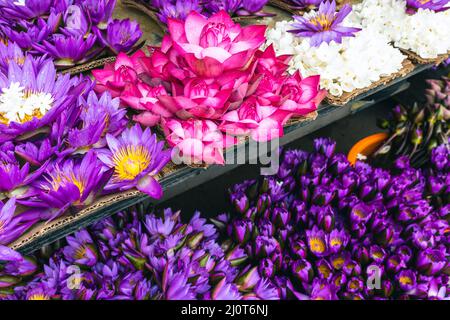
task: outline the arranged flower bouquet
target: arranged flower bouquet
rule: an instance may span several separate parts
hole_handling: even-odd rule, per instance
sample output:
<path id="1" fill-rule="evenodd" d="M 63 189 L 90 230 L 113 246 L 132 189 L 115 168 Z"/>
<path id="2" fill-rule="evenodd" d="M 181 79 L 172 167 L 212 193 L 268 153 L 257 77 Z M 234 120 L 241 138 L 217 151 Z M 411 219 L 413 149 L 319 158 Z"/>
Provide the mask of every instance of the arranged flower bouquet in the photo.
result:
<path id="1" fill-rule="evenodd" d="M 447 0 L 419 1 L 417 0 L 400 0 L 390 1 L 376 0 L 374 1 L 366 0 L 361 3 L 354 6 L 355 13 L 355 18 L 365 27 L 369 27 L 374 29 L 379 33 L 385 35 L 395 46 L 404 50 L 416 61 L 421 63 L 438 62 L 445 60 L 450 52 L 450 40 L 448 36 L 448 26 L 450 23 L 450 6 Z"/>
<path id="2" fill-rule="evenodd" d="M 170 159 L 170 150 L 164 150 L 163 142 L 158 142 L 149 129 L 143 130 L 138 124 L 127 128 L 126 110 L 119 108 L 119 99 L 112 99 L 109 93 L 98 95 L 92 90 L 95 83 L 85 76 L 74 77 L 57 73 L 53 61 L 45 57 L 35 58 L 29 53 L 22 52 L 15 43 L 9 43 L 0 56 L 0 227 L 0 244 L 6 245 L 18 238 L 32 226 L 41 221 L 49 222 L 69 212 L 76 212 L 92 203 L 102 194 L 136 188 L 154 198 L 161 198 L 162 190 L 155 178 L 159 172 Z"/>
<path id="3" fill-rule="evenodd" d="M 344 5 L 340 10 L 336 12 L 336 3 L 326 1 L 321 3 L 317 11 L 312 11 L 301 16 L 294 16 L 294 20 L 277 22 L 274 28 L 268 30 L 266 45 L 273 45 L 277 54 L 288 54 L 293 56 L 290 62 L 290 73 L 300 69 L 302 74 L 307 75 L 319 74 L 321 78 L 320 87 L 328 90 L 330 103 L 345 104 L 352 98 L 363 91 L 411 71 L 413 67 L 402 53 L 391 45 L 388 38 L 379 34 L 371 28 L 365 28 L 360 24 L 352 22 L 352 8 L 348 5 Z"/>
<path id="4" fill-rule="evenodd" d="M 169 145 L 176 147 L 177 155 L 186 162 L 199 164 L 224 163 L 223 149 L 236 144 L 239 136 L 249 136 L 258 141 L 265 141 L 283 136 L 283 127 L 291 117 L 301 117 L 315 111 L 326 93 L 319 89 L 320 76 L 314 75 L 303 79 L 299 71 L 290 76 L 287 72 L 289 56 L 277 56 L 270 45 L 263 51 L 258 48 L 264 43 L 265 26 L 255 25 L 243 27 L 233 22 L 225 11 L 221 11 L 208 18 L 192 11 L 185 20 L 168 19 L 169 33 L 163 39 L 161 47 L 149 47 L 149 57 L 140 51 L 131 56 L 120 54 L 116 62 L 107 66 L 102 70 L 94 70 L 93 74 L 97 81 L 96 91 L 101 92 L 110 91 L 114 97 L 120 97 L 121 103 L 135 111 L 134 120 L 145 126 L 161 125 Z"/>
<path id="5" fill-rule="evenodd" d="M 137 23 L 128 19 L 122 20 L 112 19 L 112 14 L 117 0 L 76 0 L 72 1 L 38 0 L 0 0 L 0 9 L 2 13 L 0 20 L 0 41 L 13 42 L 23 50 L 37 58 L 45 55 L 54 59 L 55 65 L 62 70 L 90 62 L 94 59 L 110 55 L 116 55 L 120 52 L 129 52 L 135 47 L 142 34 Z M 0 51 L 4 51 L 5 47 L 0 44 Z"/>
<path id="6" fill-rule="evenodd" d="M 353 168 L 342 154 L 334 154 L 335 145 L 330 139 L 317 139 L 314 143 L 315 151 L 311 153 L 295 150 L 286 150 L 277 175 L 244 182 L 230 189 L 230 199 L 236 212 L 217 216 L 213 221 L 217 228 L 210 224 L 197 213 L 186 223 L 181 222 L 180 213 L 166 210 L 160 215 L 118 214 L 67 238 L 67 244 L 49 258 L 25 258 L 7 248 L 0 247 L 1 299 L 239 299 L 254 300 L 265 299 L 448 299 L 450 295 L 448 284 L 449 252 L 448 222 L 450 210 L 447 198 L 449 189 L 450 150 L 439 147 L 431 154 L 431 167 L 426 170 L 413 169 L 404 157 L 398 159 L 392 171 L 375 168 L 359 161 Z"/>
<path id="7" fill-rule="evenodd" d="M 252 18 L 272 16 L 274 15 L 262 11 L 268 0 L 181 0 L 124 0 L 124 4 L 142 11 L 153 19 L 165 30 L 169 19 L 185 20 L 190 13 L 194 11 L 208 17 L 222 10 L 227 12 L 233 19 Z"/>

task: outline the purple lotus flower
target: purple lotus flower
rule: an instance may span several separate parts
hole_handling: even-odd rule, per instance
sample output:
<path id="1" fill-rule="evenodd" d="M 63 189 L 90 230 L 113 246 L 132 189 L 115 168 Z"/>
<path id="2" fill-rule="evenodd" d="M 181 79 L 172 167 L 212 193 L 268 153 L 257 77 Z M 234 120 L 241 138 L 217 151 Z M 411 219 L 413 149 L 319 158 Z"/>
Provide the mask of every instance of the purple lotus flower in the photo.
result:
<path id="1" fill-rule="evenodd" d="M 0 245 L 6 245 L 17 239 L 19 237 L 34 224 L 39 220 L 39 216 L 36 212 L 32 211 L 23 212 L 23 213 L 15 215 L 16 205 L 16 199 L 11 197 L 6 203 L 0 202 Z"/>
<path id="2" fill-rule="evenodd" d="M 412 14 L 416 12 L 417 10 L 422 9 L 426 9 L 431 10 L 437 12 L 444 11 L 450 8 L 448 5 L 448 0 L 407 0 L 407 12 Z"/>
<path id="3" fill-rule="evenodd" d="M 23 0 L 19 1 L 11 0 L 4 0 L 0 2 L 0 7 L 2 11 L 6 16 L 10 18 L 17 19 L 30 20 L 42 16 L 50 11 L 50 8 L 55 5 L 55 0 L 42 0 L 44 1 L 36 0 Z"/>
<path id="4" fill-rule="evenodd" d="M 86 99 L 80 96 L 80 103 L 82 110 L 80 115 L 80 119 L 83 123 L 81 128 L 75 128 L 69 131 L 68 136 L 69 145 L 74 148 L 79 152 L 93 148 L 101 148 L 106 146 L 106 133 L 117 137 L 125 128 L 127 123 L 126 116 L 126 110 L 120 107 L 120 103 L 119 98 L 111 99 L 111 95 L 107 92 L 103 93 L 99 99 L 95 93 L 91 91 Z"/>
<path id="5" fill-rule="evenodd" d="M 81 4 L 83 8 L 87 11 L 90 18 L 93 24 L 95 24 L 98 28 L 102 30 L 106 29 L 109 20 L 111 19 L 115 5 L 116 5 L 116 0 L 84 0 Z"/>
<path id="6" fill-rule="evenodd" d="M 326 234 L 321 230 L 320 230 L 316 227 L 315 227 L 311 230 L 307 230 L 306 232 L 307 242 L 309 249 L 314 256 L 320 257 L 324 256 L 328 254 L 328 246 Z"/>
<path id="7" fill-rule="evenodd" d="M 0 72 L 6 74 L 8 70 L 8 66 L 10 61 L 15 61 L 18 65 L 22 65 L 25 61 L 25 57 L 23 52 L 19 46 L 15 43 L 14 42 L 12 43 L 6 44 L 1 41 L 0 42 Z"/>
<path id="8" fill-rule="evenodd" d="M 360 28 L 346 27 L 342 26 L 342 23 L 347 15 L 352 11 L 351 6 L 347 5 L 343 6 L 340 11 L 336 13 L 336 4 L 334 0 L 331 2 L 325 1 L 320 4 L 318 11 L 307 17 L 305 16 L 294 16 L 295 21 L 291 26 L 295 29 L 289 31 L 300 37 L 305 37 L 310 38 L 310 46 L 320 46 L 321 42 L 329 43 L 333 41 L 341 43 L 343 37 L 353 37 L 355 33 L 361 30 Z"/>
<path id="9" fill-rule="evenodd" d="M 97 262 L 98 256 L 97 250 L 90 235 L 86 230 L 78 231 L 74 236 L 69 236 L 66 238 L 68 245 L 64 248 L 63 253 L 65 257 L 69 263 L 74 263 L 85 266 L 90 267 L 94 266 Z"/>
<path id="10" fill-rule="evenodd" d="M 401 289 L 405 291 L 409 291 L 413 289 L 416 285 L 416 276 L 414 272 L 410 270 L 402 270 L 401 272 L 397 274 L 396 278 L 398 282 Z"/>
<path id="11" fill-rule="evenodd" d="M 211 292 L 211 299 L 214 300 L 238 300 L 242 297 L 238 290 L 234 284 L 228 283 L 227 284 L 226 279 L 222 279 Z"/>
<path id="12" fill-rule="evenodd" d="M 90 151 L 79 161 L 70 159 L 53 166 L 49 166 L 44 179 L 40 181 L 36 181 L 33 186 L 37 194 L 28 200 L 22 200 L 21 203 L 29 206 L 43 209 L 41 216 L 44 219 L 51 220 L 63 214 L 70 206 L 81 207 L 91 204 L 94 200 L 96 195 L 101 191 L 103 186 L 107 182 L 111 175 L 111 171 L 105 171 L 101 162 L 97 158 L 95 151 Z"/>
<path id="13" fill-rule="evenodd" d="M 314 9 L 318 7 L 323 1 L 324 0 L 282 0 L 285 2 L 289 4 L 295 9 L 305 10 L 306 9 Z"/>
<path id="14" fill-rule="evenodd" d="M 194 11 L 202 13 L 202 8 L 199 0 L 177 0 L 169 1 L 155 0 L 151 1 L 152 6 L 159 10 L 158 17 L 161 21 L 166 24 L 169 18 L 174 19 L 179 19 L 184 21 L 190 12 Z"/>
<path id="15" fill-rule="evenodd" d="M 26 57 L 23 66 L 18 65 L 15 61 L 11 61 L 9 65 L 7 74 L 0 73 L 0 87 L 2 91 L 0 95 L 0 142 L 3 143 L 25 133 L 29 134 L 48 125 L 55 120 L 57 116 L 75 100 L 75 96 L 79 94 L 85 84 L 78 79 L 72 78 L 68 75 L 57 75 L 52 60 L 46 60 L 38 70 L 34 64 L 34 60 L 30 57 Z"/>
<path id="16" fill-rule="evenodd" d="M 3 273 L 11 276 L 18 277 L 26 277 L 32 275 L 37 269 L 37 265 L 35 261 L 30 258 L 23 257 L 22 255 L 15 251 L 5 246 L 0 245 L 0 274 Z"/>
<path id="17" fill-rule="evenodd" d="M 86 36 L 89 32 L 91 27 L 87 17 L 80 6 L 76 5 L 70 5 L 66 10 L 63 18 L 65 27 L 61 28 L 61 32 L 67 36 L 82 37 Z"/>
<path id="18" fill-rule="evenodd" d="M 91 33 L 85 38 L 82 36 L 67 36 L 60 34 L 54 34 L 51 39 L 42 41 L 42 44 L 35 44 L 34 48 L 43 54 L 47 54 L 55 60 L 54 63 L 56 67 L 71 67 L 77 64 L 81 64 L 89 60 L 97 54 L 98 54 L 99 50 L 94 50 L 94 45 L 97 41 L 97 37 Z"/>
<path id="19" fill-rule="evenodd" d="M 162 189 L 155 177 L 166 164 L 170 160 L 171 150 L 163 150 L 165 143 L 157 141 L 156 135 L 152 135 L 150 129 L 143 131 L 139 125 L 136 125 L 131 128 L 126 130 L 117 138 L 109 134 L 105 135 L 109 149 L 105 149 L 98 154 L 99 159 L 108 167 L 114 169 L 114 173 L 111 180 L 105 188 L 105 190 L 127 190 L 135 187 L 153 198 L 159 199 L 162 195 Z"/>
<path id="20" fill-rule="evenodd" d="M 431 276 L 437 274 L 447 266 L 448 262 L 446 258 L 445 251 L 441 249 L 427 249 L 420 252 L 417 257 L 417 265 L 418 269 L 425 273 L 427 275 Z"/>
<path id="21" fill-rule="evenodd" d="M 102 31 L 98 28 L 94 29 L 96 35 L 103 45 L 107 47 L 116 55 L 122 52 L 126 53 L 126 52 L 130 51 L 141 37 L 142 35 L 139 25 L 136 21 L 131 21 L 128 19 L 123 20 L 119 20 L 115 19 L 109 23 L 106 29 L 106 36 L 104 36 Z"/>
<path id="22" fill-rule="evenodd" d="M 60 23 L 62 16 L 61 14 L 50 13 L 50 14 L 46 20 L 40 18 L 33 24 L 29 24 L 21 21 L 18 28 L 13 28 L 10 23 L 4 25 L 0 25 L 0 28 L 9 40 L 15 43 L 25 50 L 33 50 L 33 45 L 40 43 L 45 40 L 49 38 L 57 29 Z"/>

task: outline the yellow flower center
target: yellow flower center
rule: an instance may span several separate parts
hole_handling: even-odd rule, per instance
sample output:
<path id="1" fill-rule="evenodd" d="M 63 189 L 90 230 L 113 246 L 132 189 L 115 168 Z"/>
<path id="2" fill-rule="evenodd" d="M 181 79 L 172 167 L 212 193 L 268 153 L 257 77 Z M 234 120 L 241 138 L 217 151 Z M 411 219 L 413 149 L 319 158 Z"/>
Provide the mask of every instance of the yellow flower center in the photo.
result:
<path id="1" fill-rule="evenodd" d="M 148 149 L 142 146 L 127 146 L 119 149 L 113 156 L 113 160 L 115 167 L 115 179 L 120 180 L 132 180 L 135 178 L 150 165 L 151 159 L 151 155 Z"/>
<path id="2" fill-rule="evenodd" d="M 330 30 L 332 25 L 333 21 L 330 21 L 326 15 L 322 14 L 317 14 L 317 15 L 313 17 L 310 21 L 314 26 L 321 26 L 323 30 Z"/>
<path id="3" fill-rule="evenodd" d="M 408 285 L 412 284 L 412 280 L 411 278 L 406 276 L 402 276 L 401 278 L 400 276 L 399 282 L 404 285 Z"/>
<path id="4" fill-rule="evenodd" d="M 327 279 L 329 276 L 331 271 L 327 266 L 323 265 L 320 265 L 318 269 L 321 274 Z"/>
<path id="5" fill-rule="evenodd" d="M 81 195 L 84 191 L 86 186 L 86 181 L 85 181 L 79 177 L 75 176 L 73 172 L 68 175 L 61 172 L 59 168 L 56 168 L 56 169 L 55 173 L 49 175 L 51 176 L 46 180 L 48 181 L 50 185 L 52 190 L 57 191 L 60 187 L 70 183 L 74 184 L 79 190 L 79 191 Z M 50 190 L 50 187 L 46 189 Z"/>
<path id="6" fill-rule="evenodd" d="M 315 252 L 316 253 L 323 253 L 325 250 L 325 245 L 323 241 L 320 238 L 314 237 L 309 240 L 309 244 L 311 251 Z"/>
<path id="7" fill-rule="evenodd" d="M 334 268 L 339 270 L 340 269 L 341 269 L 344 263 L 344 261 L 343 257 L 338 257 L 334 259 L 332 263 Z"/>
<path id="8" fill-rule="evenodd" d="M 46 295 L 41 293 L 37 293 L 35 294 L 34 294 L 29 297 L 28 296 L 28 300 L 50 300 L 50 298 Z"/>

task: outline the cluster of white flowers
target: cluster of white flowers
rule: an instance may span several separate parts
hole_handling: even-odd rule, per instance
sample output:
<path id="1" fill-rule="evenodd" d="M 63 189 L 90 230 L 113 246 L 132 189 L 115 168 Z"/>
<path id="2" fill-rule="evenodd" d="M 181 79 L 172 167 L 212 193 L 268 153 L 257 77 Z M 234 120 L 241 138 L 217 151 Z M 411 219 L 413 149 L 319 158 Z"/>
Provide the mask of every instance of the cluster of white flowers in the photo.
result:
<path id="1" fill-rule="evenodd" d="M 28 119 L 30 119 L 35 116 L 41 117 L 47 113 L 51 109 L 53 102 L 53 98 L 51 94 L 38 92 L 29 92 L 18 83 L 16 82 L 11 84 L 9 88 L 2 88 L 0 95 L 0 123 L 9 124 L 9 122 L 24 122 Z"/>
<path id="2" fill-rule="evenodd" d="M 435 58 L 439 55 L 448 53 L 450 50 L 450 39 L 449 35 L 450 25 L 450 10 L 439 12 L 428 10 L 419 9 L 415 14 L 406 14 L 406 1 L 402 0 L 365 0 L 361 3 L 353 6 L 353 19 L 362 25 L 364 28 L 369 27 L 386 36 L 393 42 L 396 47 L 409 50 L 426 59 L 431 58 Z"/>
<path id="3" fill-rule="evenodd" d="M 399 71 L 402 67 L 402 62 L 406 57 L 397 49 L 390 45 L 388 39 L 371 28 L 367 28 L 357 32 L 355 37 L 344 37 L 341 45 L 335 42 L 323 43 L 318 47 L 311 47 L 309 38 L 300 38 L 286 31 L 293 29 L 289 21 L 276 22 L 275 27 L 267 31 L 267 45 L 273 44 L 277 54 L 288 54 L 293 55 L 289 71 L 292 73 L 299 69 L 303 76 L 321 75 L 321 86 L 334 96 L 339 97 L 345 92 L 350 92 L 370 86 L 374 82 L 378 81 L 381 77 L 390 75 Z M 361 27 L 354 19 L 350 20 L 351 13 L 344 22 L 344 26 Z"/>

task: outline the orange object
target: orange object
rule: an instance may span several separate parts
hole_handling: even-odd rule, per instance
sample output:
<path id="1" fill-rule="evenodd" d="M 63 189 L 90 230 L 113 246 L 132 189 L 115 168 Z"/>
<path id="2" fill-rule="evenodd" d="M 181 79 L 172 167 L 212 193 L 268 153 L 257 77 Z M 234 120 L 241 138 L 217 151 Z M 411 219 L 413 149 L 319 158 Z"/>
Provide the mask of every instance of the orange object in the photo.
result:
<path id="1" fill-rule="evenodd" d="M 390 136 L 386 133 L 379 133 L 367 137 L 357 142 L 352 148 L 348 154 L 348 159 L 351 164 L 354 165 L 358 159 L 358 155 L 369 156 Z"/>

